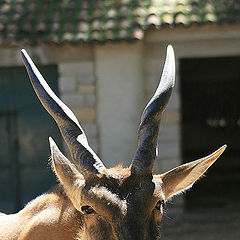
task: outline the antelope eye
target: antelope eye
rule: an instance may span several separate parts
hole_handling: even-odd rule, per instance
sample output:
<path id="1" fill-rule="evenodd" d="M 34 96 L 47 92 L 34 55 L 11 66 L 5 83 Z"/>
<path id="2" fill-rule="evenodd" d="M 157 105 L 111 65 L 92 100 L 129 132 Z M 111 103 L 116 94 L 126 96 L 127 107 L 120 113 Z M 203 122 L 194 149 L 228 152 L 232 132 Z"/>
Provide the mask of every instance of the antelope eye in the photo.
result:
<path id="1" fill-rule="evenodd" d="M 165 205 L 165 201 L 163 200 L 159 200 L 155 206 L 155 209 L 160 210 L 161 210 L 161 206 L 164 207 Z"/>
<path id="2" fill-rule="evenodd" d="M 91 214 L 95 212 L 93 208 L 90 206 L 82 206 L 81 209 L 82 212 L 86 214 Z"/>

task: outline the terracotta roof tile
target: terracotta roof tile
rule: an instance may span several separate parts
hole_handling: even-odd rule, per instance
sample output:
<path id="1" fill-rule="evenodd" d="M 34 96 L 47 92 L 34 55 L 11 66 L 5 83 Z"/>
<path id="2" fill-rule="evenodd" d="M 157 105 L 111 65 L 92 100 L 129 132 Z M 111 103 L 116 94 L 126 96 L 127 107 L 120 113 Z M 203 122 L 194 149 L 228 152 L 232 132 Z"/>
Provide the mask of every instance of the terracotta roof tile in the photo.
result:
<path id="1" fill-rule="evenodd" d="M 0 3 L 0 42 L 5 43 L 28 43 L 33 44 L 39 42 L 55 43 L 85 41 L 86 42 L 94 41 L 121 40 L 133 40 L 143 38 L 145 29 L 152 25 L 159 29 L 165 25 L 172 25 L 170 26 L 212 23 L 233 22 L 240 20 L 240 0 L 43 0 L 2 0 Z"/>

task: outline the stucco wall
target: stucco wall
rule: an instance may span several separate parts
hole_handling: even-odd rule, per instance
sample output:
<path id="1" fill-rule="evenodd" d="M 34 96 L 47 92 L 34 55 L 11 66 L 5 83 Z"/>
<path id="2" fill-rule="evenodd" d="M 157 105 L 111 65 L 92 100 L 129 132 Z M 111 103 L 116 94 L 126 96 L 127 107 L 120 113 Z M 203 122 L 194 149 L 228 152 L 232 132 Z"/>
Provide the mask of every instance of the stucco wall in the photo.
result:
<path id="1" fill-rule="evenodd" d="M 136 149 L 137 139 L 137 131 L 142 109 L 144 108 L 143 70 L 142 43 L 138 42 L 139 43 L 129 44 L 125 43 L 98 45 L 95 46 L 95 57 L 98 97 L 98 119 L 100 134 L 100 144 L 101 156 L 108 167 L 112 167 L 122 163 L 124 167 L 130 164 Z"/>

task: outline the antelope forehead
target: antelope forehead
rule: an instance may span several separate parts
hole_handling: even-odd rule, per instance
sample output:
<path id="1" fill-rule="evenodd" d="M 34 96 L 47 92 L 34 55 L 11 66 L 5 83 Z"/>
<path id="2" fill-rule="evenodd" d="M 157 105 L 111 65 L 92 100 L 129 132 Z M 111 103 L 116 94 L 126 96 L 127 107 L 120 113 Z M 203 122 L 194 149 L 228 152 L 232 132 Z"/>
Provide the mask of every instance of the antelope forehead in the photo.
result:
<path id="1" fill-rule="evenodd" d="M 90 193 L 95 195 L 95 197 L 100 199 L 104 199 L 110 203 L 115 205 L 118 206 L 123 214 L 127 212 L 127 201 L 124 199 L 120 199 L 118 195 L 114 193 L 113 193 L 108 189 L 106 187 L 100 186 L 102 187 L 94 186 L 89 191 Z"/>

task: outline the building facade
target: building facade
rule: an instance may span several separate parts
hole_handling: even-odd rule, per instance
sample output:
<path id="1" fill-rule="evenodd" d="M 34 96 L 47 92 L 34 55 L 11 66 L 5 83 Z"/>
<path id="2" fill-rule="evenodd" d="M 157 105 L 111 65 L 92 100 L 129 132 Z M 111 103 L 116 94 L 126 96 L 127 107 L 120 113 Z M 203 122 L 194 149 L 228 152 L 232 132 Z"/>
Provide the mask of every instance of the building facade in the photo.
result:
<path id="1" fill-rule="evenodd" d="M 228 119 L 227 105 L 222 106 L 224 111 L 216 115 L 211 115 L 218 104 L 211 106 L 211 98 L 216 99 L 219 95 L 216 87 L 207 85 L 212 81 L 222 86 L 222 75 L 225 81 L 231 78 L 232 88 L 228 89 L 224 102 L 229 102 L 229 108 L 238 109 L 232 105 L 239 106 L 238 96 L 235 92 L 240 76 L 236 62 L 240 56 L 240 25 L 238 21 L 240 13 L 236 0 L 226 6 L 226 0 L 217 5 L 214 1 L 164 1 L 153 1 L 121 1 L 117 4 L 113 1 L 91 1 L 91 5 L 86 1 L 63 1 L 59 4 L 52 0 L 48 7 L 35 1 L 28 5 L 25 1 L 16 1 L 16 6 L 11 6 L 6 0 L 1 6 L 2 35 L 0 51 L 0 68 L 4 71 L 17 71 L 8 67 L 18 67 L 24 69 L 19 50 L 24 47 L 37 65 L 54 68 L 53 73 L 47 69 L 44 76 L 48 82 L 55 77 L 60 98 L 72 109 L 85 131 L 91 147 L 95 150 L 108 168 L 120 164 L 127 167 L 131 162 L 137 143 L 137 131 L 142 111 L 157 87 L 164 64 L 167 44 L 173 45 L 176 56 L 176 85 L 161 124 L 159 138 L 159 154 L 155 168 L 156 173 L 164 172 L 183 163 L 211 153 L 219 146 L 227 143 L 225 131 L 238 132 L 240 113 L 237 109 Z M 23 205 L 32 195 L 23 191 L 29 181 L 34 185 L 44 185 L 43 177 L 51 172 L 43 170 L 49 154 L 47 150 L 40 160 L 42 165 L 33 172 L 27 173 L 19 169 L 27 168 L 29 160 L 17 162 L 15 171 L 18 175 L 14 189 L 18 189 L 18 206 Z M 227 164 L 218 167 L 217 176 L 211 176 L 213 187 L 218 177 L 227 169 L 232 172 L 239 169 L 240 165 L 232 155 L 237 156 L 238 150 L 234 145 L 234 153 L 228 157 Z M 218 197 L 213 197 L 210 191 L 201 190 L 198 195 L 186 199 L 185 205 L 191 207 L 190 200 L 197 206 L 200 194 L 208 194 L 216 205 Z M 171 209 L 178 212 L 183 210 L 184 197 L 177 197 Z M 235 184 L 240 181 L 237 175 L 224 177 L 224 182 Z M 28 143 L 33 149 L 40 148 L 41 143 L 30 138 Z M 209 127 L 218 138 L 216 142 L 208 140 Z M 20 141 L 14 151 L 21 155 L 24 141 Z M 210 89 L 202 93 L 199 89 L 203 89 L 199 78 L 206 78 L 205 89 Z M 229 189 L 230 198 L 218 203 L 228 205 L 233 194 Z M 211 59 L 208 68 L 202 63 L 201 59 Z M 206 125 L 197 122 L 193 116 L 194 112 Z M 59 138 L 57 128 L 53 125 L 52 134 Z M 55 181 L 50 177 L 46 182 L 46 188 Z M 47 149 L 47 137 L 42 144 Z M 24 95 L 24 87 L 17 89 Z M 75 21 L 69 21 L 72 13 Z M 29 155 L 29 159 L 34 158 L 34 153 Z M 234 67 L 224 69 L 227 64 Z M 240 140 L 237 136 L 233 145 Z M 221 189 L 223 182 L 215 189 Z M 2 128 L 7 129 L 7 125 L 2 124 Z M 64 142 L 63 148 L 68 156 Z M 1 162 L 5 155 L 2 151 Z M 235 96 L 231 102 L 229 96 Z M 14 197 L 2 195 L 8 199 Z M 202 97 L 210 102 L 202 101 Z M 5 116 L 0 108 L 1 116 Z M 199 117 L 208 109 L 203 117 Z M 5 177 L 3 169 L 1 175 Z M 218 64 L 222 66 L 220 71 Z M 27 80 L 27 74 L 23 77 Z M 210 96 L 204 93 L 210 92 Z M 29 122 L 33 117 L 29 116 Z M 17 126 L 21 127 L 19 121 Z M 13 78 L 17 78 L 16 73 Z"/>

